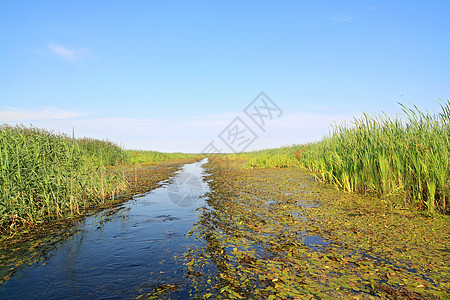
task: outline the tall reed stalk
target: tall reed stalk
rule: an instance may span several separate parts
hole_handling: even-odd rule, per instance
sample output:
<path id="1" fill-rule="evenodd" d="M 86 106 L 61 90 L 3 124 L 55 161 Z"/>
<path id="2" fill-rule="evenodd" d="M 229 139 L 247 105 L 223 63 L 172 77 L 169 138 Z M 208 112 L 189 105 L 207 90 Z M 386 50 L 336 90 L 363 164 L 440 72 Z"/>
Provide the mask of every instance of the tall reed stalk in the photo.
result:
<path id="1" fill-rule="evenodd" d="M 430 211 L 440 210 L 445 211 L 448 206 L 450 187 L 450 170 L 449 166 L 450 152 L 450 127 L 449 122 L 450 100 L 442 106 L 442 113 L 434 115 L 420 111 L 417 107 L 409 108 L 401 105 L 406 118 L 395 118 L 384 115 L 373 117 L 366 115 L 359 119 L 355 119 L 352 127 L 346 124 L 335 126 L 331 134 L 318 143 L 305 145 L 305 150 L 298 158 L 300 165 L 319 173 L 322 179 L 350 192 L 373 192 L 384 198 L 401 197 L 407 202 Z"/>
<path id="2" fill-rule="evenodd" d="M 126 150 L 127 161 L 132 164 L 141 163 L 146 163 L 165 162 L 170 160 L 183 159 L 195 157 L 198 157 L 198 154 L 181 153 L 177 152 L 173 153 L 165 153 L 157 151 L 130 150 Z"/>
<path id="3" fill-rule="evenodd" d="M 450 100 L 441 105 L 441 112 L 433 115 L 427 112 L 420 111 L 417 107 L 409 108 L 400 104 L 404 113 L 404 117 L 391 117 L 384 114 L 377 116 L 364 115 L 360 118 L 355 118 L 352 124 L 335 125 L 330 134 L 319 142 L 228 156 L 232 158 L 240 157 L 248 160 L 247 167 L 284 167 L 298 165 L 314 171 L 321 180 L 329 182 L 339 188 L 350 192 L 375 193 L 387 201 L 400 198 L 405 202 L 430 211 L 438 210 L 444 212 L 448 211 L 450 190 Z"/>
<path id="4" fill-rule="evenodd" d="M 68 214 L 78 214 L 81 210 L 102 202 L 117 193 L 125 187 L 125 182 L 120 174 L 108 173 L 104 166 L 118 163 L 125 158 L 119 154 L 122 150 L 118 146 L 108 142 L 90 139 L 77 140 L 61 134 L 55 134 L 41 129 L 18 126 L 13 127 L 5 125 L 0 127 L 0 230 L 9 230 L 26 225 L 30 226 Z"/>

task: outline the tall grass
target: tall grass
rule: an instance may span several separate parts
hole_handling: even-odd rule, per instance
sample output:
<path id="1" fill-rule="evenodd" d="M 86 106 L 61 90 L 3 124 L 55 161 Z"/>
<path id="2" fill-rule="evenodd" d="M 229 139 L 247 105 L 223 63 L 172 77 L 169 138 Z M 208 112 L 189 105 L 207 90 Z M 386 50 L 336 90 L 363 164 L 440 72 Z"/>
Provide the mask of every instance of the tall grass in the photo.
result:
<path id="1" fill-rule="evenodd" d="M 26 225 L 33 225 L 69 214 L 77 214 L 81 210 L 102 202 L 125 188 L 125 182 L 121 175 L 109 172 L 102 166 L 118 163 L 121 159 L 119 154 L 122 150 L 117 145 L 107 142 L 90 139 L 77 140 L 61 134 L 55 134 L 41 129 L 18 126 L 14 127 L 2 125 L 0 131 L 0 230 L 9 230 Z"/>
<path id="2" fill-rule="evenodd" d="M 78 145 L 80 149 L 94 164 L 98 165 L 113 166 L 127 161 L 127 157 L 126 152 L 120 147 L 116 144 L 108 140 L 100 140 L 86 137 L 81 139 L 77 139 Z"/>
<path id="3" fill-rule="evenodd" d="M 234 160 L 241 159 L 247 162 L 245 166 L 251 168 L 282 168 L 299 165 L 298 161 L 293 154 L 293 149 L 290 145 L 285 147 L 278 148 L 272 149 L 268 149 L 250 152 L 245 153 L 233 154 L 227 155 L 227 158 Z"/>
<path id="4" fill-rule="evenodd" d="M 190 158 L 198 156 L 198 154 L 178 153 L 166 153 L 155 151 L 133 150 L 126 150 L 127 161 L 132 164 L 141 163 L 147 163 L 164 162 L 172 160 Z"/>
<path id="5" fill-rule="evenodd" d="M 419 209 L 448 211 L 450 191 L 450 169 L 449 165 L 450 155 L 450 100 L 441 106 L 442 110 L 438 115 L 420 111 L 417 107 L 409 108 L 401 105 L 405 116 L 404 118 L 382 115 L 373 117 L 366 114 L 361 118 L 354 120 L 352 126 L 345 124 L 334 126 L 331 134 L 319 142 L 282 148 L 258 153 L 251 153 L 248 167 L 264 167 L 271 166 L 271 161 L 283 161 L 273 166 L 284 166 L 290 164 L 294 156 L 300 166 L 307 168 L 317 173 L 320 179 L 334 184 L 339 188 L 350 192 L 375 193 L 384 199 L 402 198 L 404 202 L 416 205 Z M 276 159 L 271 157 L 279 155 Z"/>

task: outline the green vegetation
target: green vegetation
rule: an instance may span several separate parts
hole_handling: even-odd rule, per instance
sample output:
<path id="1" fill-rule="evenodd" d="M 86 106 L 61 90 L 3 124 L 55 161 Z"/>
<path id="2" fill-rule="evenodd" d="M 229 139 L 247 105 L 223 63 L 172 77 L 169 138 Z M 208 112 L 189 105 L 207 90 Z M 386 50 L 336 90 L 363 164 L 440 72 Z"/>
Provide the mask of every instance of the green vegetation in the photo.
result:
<path id="1" fill-rule="evenodd" d="M 251 168 L 274 168 L 272 167 L 283 168 L 293 166 L 299 166 L 298 161 L 293 151 L 299 147 L 284 147 L 273 149 L 269 149 L 245 153 L 235 154 L 231 154 L 226 157 L 232 160 L 240 159 L 246 162 L 246 167 Z"/>
<path id="2" fill-rule="evenodd" d="M 116 144 L 107 140 L 101 140 L 90 138 L 86 138 L 77 139 L 77 142 L 80 149 L 84 154 L 87 157 L 96 165 L 103 166 L 112 166 L 117 165 L 123 163 L 127 161 L 126 151 L 125 151 L 120 147 Z"/>
<path id="3" fill-rule="evenodd" d="M 448 256 L 449 232 L 449 216 L 438 214 L 428 215 L 416 211 L 386 207 L 380 198 L 340 192 L 331 186 L 317 181 L 306 169 L 284 168 L 249 169 L 236 167 L 240 163 L 217 158 L 208 164 L 211 191 L 206 199 L 208 206 L 204 207 L 191 235 L 202 240 L 198 247 L 193 249 L 186 255 L 189 278 L 193 281 L 196 299 L 409 299 L 449 299 L 450 292 Z"/>
<path id="4" fill-rule="evenodd" d="M 406 119 L 384 115 L 373 117 L 366 115 L 359 119 L 355 119 L 352 127 L 345 124 L 335 126 L 331 134 L 320 142 L 242 154 L 241 157 L 248 159 L 247 167 L 254 168 L 298 166 L 307 168 L 316 173 L 319 179 L 334 184 L 337 188 L 352 192 L 376 194 L 386 200 L 401 199 L 406 204 L 412 204 L 421 209 L 444 212 L 448 211 L 450 191 L 450 169 L 449 165 L 450 155 L 450 100 L 442 108 L 442 112 L 435 115 L 422 112 L 416 107 L 410 109 L 402 106 Z"/>
<path id="5" fill-rule="evenodd" d="M 198 156 L 197 154 L 175 153 L 166 153 L 155 151 L 130 150 L 129 150 L 126 150 L 127 160 L 128 162 L 133 164 L 140 163 L 149 163 L 164 162 L 176 160 L 193 158 Z"/>
<path id="6" fill-rule="evenodd" d="M 232 155 L 215 155 L 208 164 L 211 191 L 207 196 L 207 206 L 203 207 L 200 219 L 191 233 L 203 241 L 185 255 L 188 274 L 196 289 L 195 294 L 205 298 L 230 299 L 251 297 L 265 299 L 338 299 L 383 297 L 416 299 L 449 296 L 448 243 L 449 239 L 448 220 L 450 185 L 450 126 L 450 100 L 436 116 L 402 106 L 407 118 L 380 116 L 355 119 L 352 126 L 338 125 L 320 142 Z M 84 210 L 113 202 L 107 200 L 144 193 L 174 173 L 179 163 L 193 161 L 202 156 L 192 154 L 126 150 L 111 142 L 85 138 L 79 139 L 34 128 L 2 126 L 0 132 L 0 232 L 11 232 L 51 220 L 62 219 L 80 214 Z M 17 267 L 23 262 L 22 256 L 11 251 L 5 242 L 2 248 L 15 257 L 6 264 Z M 397 203 L 443 214 L 425 213 L 399 208 Z M 333 184 L 337 189 L 316 181 L 307 169 L 314 172 L 316 178 Z M 8 280 L 14 272 L 12 266 L 0 281 Z M 338 190 L 368 194 L 363 196 L 339 192 Z"/>
<path id="7" fill-rule="evenodd" d="M 123 158 L 122 149 L 111 142 L 88 139 L 77 140 L 62 134 L 56 134 L 36 128 L 28 128 L 21 126 L 11 127 L 3 124 L 0 128 L 0 222 L 0 231 L 7 231 L 26 226 L 32 227 L 38 223 L 67 215 L 79 214 L 81 210 L 85 209 L 99 203 L 104 203 L 106 199 L 112 197 L 125 188 L 126 184 L 121 174 L 108 172 L 104 166 L 118 164 Z"/>
<path id="8" fill-rule="evenodd" d="M 124 150 L 116 144 L 109 141 L 86 138 L 76 139 L 63 134 L 57 134 L 40 129 L 31 127 L 2 125 L 0 131 L 0 232 L 10 232 L 34 226 L 42 222 L 78 215 L 84 210 L 108 203 L 107 200 L 136 193 L 156 184 L 155 179 L 163 180 L 176 170 L 175 166 L 166 170 L 150 169 L 135 165 L 168 162 L 173 163 L 179 161 L 196 159 L 199 155 L 176 153 L 163 153 L 155 151 L 144 151 Z"/>

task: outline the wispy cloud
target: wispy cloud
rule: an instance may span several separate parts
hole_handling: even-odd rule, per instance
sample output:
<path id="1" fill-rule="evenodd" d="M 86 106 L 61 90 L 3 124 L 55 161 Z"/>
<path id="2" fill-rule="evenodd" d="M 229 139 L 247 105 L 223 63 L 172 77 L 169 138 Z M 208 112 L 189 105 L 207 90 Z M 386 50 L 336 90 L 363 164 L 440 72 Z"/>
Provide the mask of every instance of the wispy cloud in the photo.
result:
<path id="1" fill-rule="evenodd" d="M 86 48 L 71 48 L 57 44 L 52 43 L 48 43 L 48 48 L 52 53 L 65 60 L 73 62 L 76 62 L 84 58 L 89 54 L 89 50 Z"/>
<path id="2" fill-rule="evenodd" d="M 352 21 L 355 18 L 345 15 L 335 15 L 330 18 L 331 20 L 331 21 L 339 23 L 343 23 Z"/>
<path id="3" fill-rule="evenodd" d="M 80 116 L 85 115 L 85 113 L 76 112 L 58 109 L 56 108 L 50 108 L 38 110 L 27 110 L 15 108 L 5 108 L 0 110 L 0 123 L 5 122 L 19 122 L 26 121 L 49 120 L 62 120 L 69 119 Z"/>

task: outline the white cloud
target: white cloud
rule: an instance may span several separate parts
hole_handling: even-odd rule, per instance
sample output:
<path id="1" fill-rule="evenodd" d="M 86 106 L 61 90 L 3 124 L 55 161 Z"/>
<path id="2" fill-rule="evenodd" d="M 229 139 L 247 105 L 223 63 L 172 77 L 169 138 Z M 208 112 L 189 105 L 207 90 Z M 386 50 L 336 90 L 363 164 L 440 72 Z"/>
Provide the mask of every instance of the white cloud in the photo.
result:
<path id="1" fill-rule="evenodd" d="M 66 60 L 73 62 L 79 61 L 80 59 L 85 58 L 88 54 L 89 53 L 88 49 L 84 48 L 73 49 L 60 45 L 52 43 L 51 42 L 48 46 L 49 50 L 54 54 L 63 59 Z"/>
<path id="2" fill-rule="evenodd" d="M 15 108 L 8 108 L 0 110 L 0 122 L 15 122 L 32 121 L 41 120 L 68 119 L 79 116 L 86 115 L 83 113 L 75 112 L 53 108 L 49 108 L 40 110 L 27 110 Z"/>

